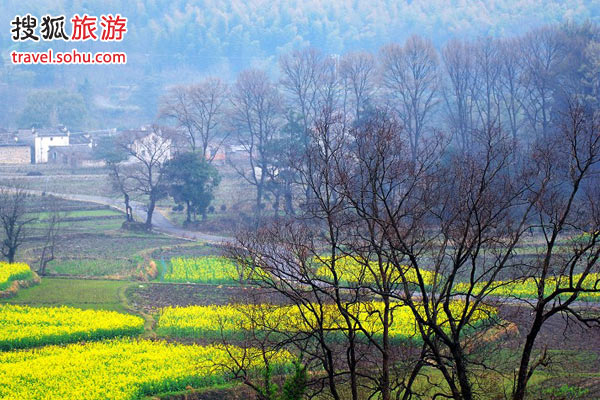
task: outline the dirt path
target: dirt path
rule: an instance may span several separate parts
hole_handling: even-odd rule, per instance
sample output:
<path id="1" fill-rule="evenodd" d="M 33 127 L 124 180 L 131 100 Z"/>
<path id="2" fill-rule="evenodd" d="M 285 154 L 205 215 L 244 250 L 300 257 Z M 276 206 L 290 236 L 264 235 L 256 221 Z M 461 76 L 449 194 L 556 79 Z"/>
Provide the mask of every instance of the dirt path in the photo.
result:
<path id="1" fill-rule="evenodd" d="M 158 211 L 154 213 L 152 227 L 153 231 L 161 233 L 178 238 L 195 241 L 200 241 L 215 244 L 230 243 L 233 239 L 228 237 L 213 235 L 194 231 L 186 230 L 175 225 Z M 105 197 L 92 195 L 72 194 L 49 192 L 44 192 L 37 190 L 26 190 L 27 193 L 40 196 L 44 193 L 51 196 L 73 201 L 79 201 L 105 205 L 118 210 L 124 212 L 123 204 L 121 200 Z M 131 204 L 133 211 L 134 217 L 139 220 L 145 220 L 146 216 L 145 204 L 133 201 Z"/>

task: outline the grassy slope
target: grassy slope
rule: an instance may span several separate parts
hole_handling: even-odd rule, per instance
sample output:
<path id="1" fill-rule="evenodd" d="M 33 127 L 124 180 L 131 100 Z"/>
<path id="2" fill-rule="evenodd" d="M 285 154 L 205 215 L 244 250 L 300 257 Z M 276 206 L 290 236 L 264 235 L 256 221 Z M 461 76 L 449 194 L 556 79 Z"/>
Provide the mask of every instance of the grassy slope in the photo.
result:
<path id="1" fill-rule="evenodd" d="M 43 278 L 41 283 L 37 286 L 19 291 L 15 297 L 0 301 L 0 304 L 5 303 L 34 306 L 59 306 L 63 305 L 85 309 L 98 309 L 111 310 L 121 312 L 128 312 L 128 310 L 123 295 L 126 288 L 133 283 L 124 281 L 92 280 L 74 279 Z"/>

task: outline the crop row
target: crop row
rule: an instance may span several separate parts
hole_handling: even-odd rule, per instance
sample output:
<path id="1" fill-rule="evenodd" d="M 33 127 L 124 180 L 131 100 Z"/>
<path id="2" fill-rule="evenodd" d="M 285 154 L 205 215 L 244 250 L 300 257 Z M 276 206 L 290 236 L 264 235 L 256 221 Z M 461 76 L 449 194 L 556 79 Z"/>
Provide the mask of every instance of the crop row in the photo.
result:
<path id="1" fill-rule="evenodd" d="M 168 264 L 164 279 L 168 282 L 185 282 L 215 284 L 229 284 L 247 281 L 253 277 L 252 273 L 260 273 L 260 269 L 243 268 L 224 257 L 207 256 L 203 257 L 189 258 L 173 257 Z M 315 277 L 329 282 L 334 278 L 333 269 L 336 273 L 339 282 L 350 284 L 356 283 L 369 284 L 376 282 L 377 276 L 381 274 L 379 265 L 373 261 L 364 261 L 357 257 L 343 256 L 332 261 L 330 257 L 315 257 L 313 261 Z M 410 283 L 415 284 L 419 282 L 416 272 L 408 267 L 403 267 L 402 273 L 393 267 L 383 265 L 387 269 L 385 273 L 394 281 L 401 283 L 404 278 Z M 422 270 L 421 275 L 424 285 L 431 285 L 435 277 L 433 272 Z"/>
<path id="2" fill-rule="evenodd" d="M 521 299 L 528 299 L 537 297 L 538 293 L 538 284 L 535 279 L 530 278 L 511 281 L 494 281 L 487 289 L 490 295 L 504 297 L 511 297 Z M 558 296 L 563 299 L 568 298 L 571 294 L 570 288 L 575 286 L 582 276 L 578 274 L 573 276 L 573 281 L 571 282 L 568 276 L 559 276 L 548 278 L 544 289 L 544 295 L 547 296 L 557 289 L 562 289 L 567 290 Z M 583 283 L 582 288 L 584 291 L 579 294 L 577 300 L 596 302 L 600 301 L 600 274 L 596 273 L 592 273 L 587 276 Z M 456 293 L 466 292 L 469 289 L 469 285 L 463 283 L 456 286 Z M 474 294 L 483 289 L 487 282 L 480 282 L 474 285 Z"/>
<path id="3" fill-rule="evenodd" d="M 205 387 L 224 383 L 232 376 L 225 366 L 231 365 L 231 356 L 239 357 L 244 350 L 234 347 L 204 346 L 175 344 L 158 341 L 127 339 L 115 339 L 107 341 L 73 344 L 65 346 L 49 346 L 39 349 L 0 353 L 0 398 L 7 400 L 40 399 L 51 400 L 105 400 L 134 400 L 162 392 L 183 390 L 189 387 Z M 269 354 L 275 372 L 282 372 L 290 367 L 292 354 L 283 352 Z M 248 349 L 248 360 L 259 359 L 257 350 Z M 250 370 L 260 365 L 249 365 Z"/>
<path id="4" fill-rule="evenodd" d="M 11 305 L 0 305 L 0 350 L 6 350 L 33 347 L 42 345 L 70 343 L 85 340 L 96 340 L 128 335 L 136 335 L 144 331 L 144 320 L 139 317 L 111 311 L 97 310 L 84 310 L 68 307 L 34 307 Z"/>
<path id="5" fill-rule="evenodd" d="M 306 306 L 243 305 L 210 306 L 169 307 L 162 309 L 157 328 L 157 333 L 164 336 L 201 338 L 240 337 L 244 331 L 252 330 L 281 333 L 309 332 L 317 330 L 320 326 L 315 317 L 315 313 Z M 354 327 L 362 326 L 366 333 L 376 336 L 381 334 L 383 330 L 382 316 L 383 303 L 377 302 L 347 304 L 347 309 L 351 315 L 357 316 L 357 321 L 353 322 Z M 392 316 L 389 331 L 391 338 L 401 341 L 408 340 L 421 340 L 413 312 L 408 307 L 398 304 L 392 304 Z M 340 335 L 344 335 L 348 328 L 338 308 L 333 305 L 315 305 L 311 305 L 323 319 L 323 327 L 332 340 Z M 474 326 L 496 315 L 496 309 L 482 305 L 475 313 L 472 322 Z M 457 301 L 451 303 L 450 309 L 455 318 L 463 311 L 465 306 L 463 302 Z M 426 319 L 422 305 L 419 314 Z M 443 311 L 438 318 L 443 318 Z"/>
<path id="6" fill-rule="evenodd" d="M 435 277 L 435 272 L 420 269 L 418 275 L 415 269 L 405 266 L 397 267 L 384 262 L 382 264 L 372 260 L 366 260 L 357 256 L 343 256 L 333 259 L 330 257 L 319 257 L 315 258 L 315 264 L 318 266 L 316 270 L 316 276 L 330 282 L 334 279 L 334 271 L 339 282 L 349 284 L 371 284 L 375 283 L 385 275 L 386 279 L 391 282 L 397 284 L 405 283 L 414 284 L 419 284 L 421 279 L 424 286 L 429 286 L 433 284 Z"/>
<path id="7" fill-rule="evenodd" d="M 241 269 L 225 257 L 207 256 L 206 257 L 188 258 L 175 257 L 171 259 L 166 273 L 163 280 L 170 282 L 188 282 L 214 284 L 227 284 L 238 283 L 249 279 L 251 271 Z"/>

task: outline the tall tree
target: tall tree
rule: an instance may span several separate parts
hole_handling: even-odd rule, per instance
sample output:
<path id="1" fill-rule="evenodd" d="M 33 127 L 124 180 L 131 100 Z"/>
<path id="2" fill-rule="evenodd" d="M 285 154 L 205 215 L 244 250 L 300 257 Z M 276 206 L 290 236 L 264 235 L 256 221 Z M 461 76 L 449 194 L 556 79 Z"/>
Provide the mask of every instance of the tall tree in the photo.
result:
<path id="1" fill-rule="evenodd" d="M 1 250 L 2 254 L 9 263 L 14 263 L 17 253 L 17 251 L 26 239 L 27 234 L 26 230 L 29 225 L 37 219 L 28 214 L 27 205 L 27 191 L 18 185 L 13 185 L 10 187 L 4 187 L 0 188 L 0 222 L 3 236 Z"/>
<path id="2" fill-rule="evenodd" d="M 471 46 L 467 41 L 451 40 L 446 44 L 442 50 L 442 57 L 446 70 L 448 83 L 445 87 L 444 93 L 444 97 L 447 110 L 447 115 L 450 125 L 451 131 L 458 141 L 460 147 L 464 152 L 469 149 L 474 126 L 475 99 L 476 71 Z"/>
<path id="3" fill-rule="evenodd" d="M 413 159 L 417 156 L 418 148 L 434 108 L 438 102 L 439 79 L 438 70 L 438 57 L 432 42 L 417 36 L 411 36 L 402 47 L 397 44 L 390 44 L 381 49 L 382 83 L 387 90 L 386 94 L 392 97 L 400 118 L 403 123 L 404 129 L 408 135 Z"/>
<path id="4" fill-rule="evenodd" d="M 490 130 L 501 127 L 501 92 L 500 79 L 502 68 L 499 42 L 489 37 L 479 39 L 473 46 L 476 74 L 475 72 L 476 79 L 475 104 L 478 117 L 477 129 Z"/>
<path id="5" fill-rule="evenodd" d="M 207 209 L 214 197 L 213 191 L 218 186 L 220 179 L 217 170 L 204 159 L 200 153 L 181 153 L 165 163 L 165 177 L 167 184 L 169 193 L 178 204 L 184 203 L 186 206 L 186 211 L 187 215 L 186 222 L 191 222 L 193 217 L 199 212 L 205 220 Z"/>
<path id="6" fill-rule="evenodd" d="M 217 139 L 218 132 L 217 127 L 222 117 L 223 108 L 228 95 L 228 86 L 218 78 L 208 78 L 199 83 L 188 86 L 178 86 L 171 89 L 163 99 L 160 116 L 171 118 L 177 122 L 177 127 L 185 130 L 185 137 L 189 144 L 192 152 L 199 148 L 201 153 L 209 162 L 213 160 L 217 151 L 222 144 L 224 137 Z"/>
<path id="7" fill-rule="evenodd" d="M 375 83 L 376 75 L 376 66 L 374 57 L 369 53 L 363 52 L 347 53 L 341 59 L 339 65 L 339 74 L 344 92 L 344 115 L 352 116 L 351 121 L 360 121 L 363 114 L 372 104 L 376 87 Z"/>
<path id="8" fill-rule="evenodd" d="M 321 84 L 321 79 L 323 64 L 323 56 L 318 50 L 311 48 L 306 49 L 289 53 L 284 55 L 280 58 L 279 65 L 282 76 L 280 83 L 283 89 L 288 93 L 290 101 L 290 108 L 298 113 L 302 126 L 303 142 L 306 147 L 308 145 L 307 141 L 310 136 L 308 130 L 311 129 L 317 116 L 317 111 L 319 108 L 319 91 Z"/>
<path id="9" fill-rule="evenodd" d="M 232 95 L 232 119 L 233 128 L 237 130 L 237 139 L 247 154 L 249 167 L 236 167 L 239 174 L 256 189 L 255 211 L 259 216 L 263 208 L 263 200 L 266 193 L 269 176 L 273 174 L 274 164 L 273 143 L 279 136 L 281 125 L 281 96 L 264 71 L 251 69 L 242 72 L 238 77 Z"/>
<path id="10" fill-rule="evenodd" d="M 550 134 L 553 112 L 555 108 L 555 96 L 562 91 L 559 78 L 560 65 L 563 61 L 564 47 L 565 42 L 562 32 L 556 27 L 547 26 L 533 30 L 525 35 L 521 40 L 521 54 L 523 65 L 523 76 L 522 83 L 526 88 L 526 95 L 523 102 L 523 107 L 529 126 L 534 133 L 536 138 L 545 138 Z"/>
<path id="11" fill-rule="evenodd" d="M 152 218 L 158 201 L 167 196 L 167 183 L 165 179 L 165 173 L 164 165 L 171 157 L 172 145 L 173 141 L 165 129 L 154 125 L 151 131 L 140 131 L 132 136 L 127 135 L 118 139 L 118 146 L 128 156 L 127 161 L 122 161 L 123 166 L 121 179 L 131 182 L 131 191 L 147 199 L 145 226 L 149 231 L 152 227 Z"/>
<path id="12" fill-rule="evenodd" d="M 525 94 L 525 88 L 521 82 L 523 70 L 520 53 L 518 39 L 512 38 L 500 40 L 500 54 L 499 61 L 501 68 L 499 78 L 500 92 L 500 96 L 503 107 L 503 121 L 505 121 L 502 125 L 510 131 L 515 142 L 519 139 L 523 118 L 523 102 Z"/>
<path id="13" fill-rule="evenodd" d="M 586 315 L 582 309 L 575 306 L 578 298 L 584 293 L 600 293 L 600 283 L 594 275 L 600 272 L 600 179 L 598 173 L 600 162 L 600 116 L 585 110 L 579 103 L 571 103 L 569 110 L 563 114 L 559 128 L 534 144 L 535 154 L 533 169 L 537 175 L 536 183 L 531 186 L 530 202 L 536 226 L 541 230 L 543 241 L 535 246 L 538 256 L 523 265 L 524 278 L 533 282 L 537 290 L 535 298 L 527 303 L 531 308 L 532 320 L 526 331 L 526 337 L 521 350 L 513 394 L 513 400 L 525 399 L 528 382 L 537 368 L 548 362 L 548 355 L 545 351 L 538 356 L 533 355 L 534 346 L 542 328 L 551 317 L 557 315 L 571 317 L 587 326 L 600 326 L 600 318 Z M 575 237 L 579 240 L 568 240 L 567 245 L 561 248 L 560 241 Z"/>

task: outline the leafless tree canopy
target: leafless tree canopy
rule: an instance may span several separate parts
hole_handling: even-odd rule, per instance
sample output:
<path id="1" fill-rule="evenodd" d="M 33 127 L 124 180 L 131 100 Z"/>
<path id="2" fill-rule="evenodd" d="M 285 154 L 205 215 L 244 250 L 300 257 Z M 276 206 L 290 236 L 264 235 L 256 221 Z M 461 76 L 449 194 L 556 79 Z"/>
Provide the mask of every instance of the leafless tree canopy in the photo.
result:
<path id="1" fill-rule="evenodd" d="M 178 128 L 184 130 L 184 136 L 192 151 L 200 150 L 202 155 L 208 160 L 212 161 L 226 136 L 218 137 L 218 127 L 222 119 L 223 107 L 228 95 L 228 86 L 218 78 L 208 78 L 198 84 L 187 86 L 179 86 L 171 89 L 163 99 L 160 116 L 170 118 L 175 121 Z"/>
<path id="2" fill-rule="evenodd" d="M 14 263 L 18 249 L 26 239 L 28 226 L 36 219 L 28 215 L 27 204 L 26 206 L 27 191 L 21 185 L 16 184 L 11 187 L 4 187 L 0 188 L 0 221 L 2 232 L 2 245 L 1 250 L 3 255 L 9 263 Z"/>
<path id="3" fill-rule="evenodd" d="M 321 383 L 336 398 L 342 398 L 340 387 L 350 387 L 350 398 L 358 399 L 366 393 L 387 399 L 399 392 L 407 399 L 424 394 L 413 383 L 426 367 L 439 370 L 445 385 L 433 386 L 438 396 L 459 399 L 478 398 L 476 381 L 497 366 L 487 364 L 483 347 L 478 344 L 486 329 L 474 331 L 477 313 L 487 313 L 503 302 L 493 292 L 507 283 L 533 279 L 539 287 L 539 297 L 530 301 L 533 319 L 515 370 L 513 398 L 522 400 L 529 377 L 545 359 L 533 355 L 532 349 L 544 321 L 556 314 L 570 315 L 591 326 L 597 322 L 571 306 L 583 292 L 600 290 L 583 285 L 589 275 L 600 271 L 600 221 L 597 214 L 600 155 L 600 132 L 597 117 L 573 102 L 545 140 L 537 140 L 529 149 L 516 146 L 511 133 L 502 131 L 493 124 L 471 136 L 468 153 L 455 149 L 441 136 L 425 141 L 414 156 L 402 125 L 384 112 L 376 112 L 354 128 L 345 128 L 342 118 L 316 120 L 303 163 L 295 163 L 299 180 L 310 193 L 301 216 L 272 222 L 255 231 L 240 233 L 237 246 L 229 250 L 239 263 L 268 272 L 258 283 L 285 296 L 312 323 L 301 333 L 285 336 L 327 372 Z M 393 326 L 393 309 L 406 306 L 414 316 L 422 348 L 407 355 L 401 364 L 387 329 Z M 375 300 L 384 305 L 376 311 L 384 330 L 375 336 L 362 324 L 355 305 Z M 330 306 L 342 316 L 344 341 L 332 345 L 323 316 Z M 342 277 L 341 257 L 351 257 L 361 268 L 356 281 L 346 282 Z M 539 256 L 525 261 L 514 251 L 522 245 L 536 246 Z M 558 241 L 566 241 L 579 237 L 567 254 L 557 249 Z M 532 242 L 531 231 L 540 231 L 544 242 Z M 484 324 L 502 326 L 502 322 L 492 316 Z M 315 272 L 320 264 L 329 270 L 325 277 Z M 486 115 L 487 96 L 482 96 L 481 115 Z"/>

